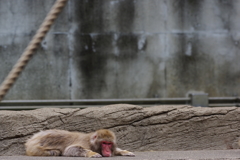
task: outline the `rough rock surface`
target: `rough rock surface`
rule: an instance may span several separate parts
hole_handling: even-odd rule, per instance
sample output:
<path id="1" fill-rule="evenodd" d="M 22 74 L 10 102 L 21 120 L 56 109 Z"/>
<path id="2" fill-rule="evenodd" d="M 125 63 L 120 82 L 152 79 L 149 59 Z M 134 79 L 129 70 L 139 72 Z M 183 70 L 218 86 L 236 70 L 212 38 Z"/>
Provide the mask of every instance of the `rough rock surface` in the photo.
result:
<path id="1" fill-rule="evenodd" d="M 140 106 L 124 104 L 118 104 L 101 107 L 95 107 L 83 109 L 70 109 L 46 108 L 29 111 L 0 111 L 0 155 L 20 155 L 24 154 L 24 143 L 31 135 L 41 130 L 54 129 L 61 129 L 73 131 L 90 132 L 102 128 L 110 129 L 116 133 L 119 146 L 132 151 L 163 150 L 192 150 L 215 149 L 234 149 L 238 148 L 237 142 L 240 135 L 240 108 L 234 107 L 208 108 L 185 106 L 157 106 L 144 108 Z"/>

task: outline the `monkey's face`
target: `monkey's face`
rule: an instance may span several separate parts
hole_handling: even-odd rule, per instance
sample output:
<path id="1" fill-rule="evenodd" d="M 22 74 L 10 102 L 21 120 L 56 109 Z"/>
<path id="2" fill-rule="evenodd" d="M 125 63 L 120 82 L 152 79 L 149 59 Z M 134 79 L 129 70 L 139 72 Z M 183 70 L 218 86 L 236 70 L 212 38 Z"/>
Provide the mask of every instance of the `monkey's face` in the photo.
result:
<path id="1" fill-rule="evenodd" d="M 111 142 L 105 141 L 103 141 L 100 143 L 101 147 L 101 154 L 105 157 L 111 157 L 112 155 L 113 147 L 113 143 Z"/>
<path id="2" fill-rule="evenodd" d="M 116 148 L 116 138 L 113 132 L 109 131 L 110 130 L 106 130 L 102 129 L 104 130 L 99 130 L 94 133 L 91 138 L 91 149 L 96 152 L 97 152 L 103 156 L 103 157 L 107 157 L 114 156 L 114 151 Z"/>

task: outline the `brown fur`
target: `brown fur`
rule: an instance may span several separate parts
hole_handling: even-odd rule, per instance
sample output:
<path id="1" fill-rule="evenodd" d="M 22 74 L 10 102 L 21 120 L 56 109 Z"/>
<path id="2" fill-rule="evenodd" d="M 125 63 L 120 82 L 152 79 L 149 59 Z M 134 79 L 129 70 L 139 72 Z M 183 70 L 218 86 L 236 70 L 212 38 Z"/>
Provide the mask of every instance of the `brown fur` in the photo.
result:
<path id="1" fill-rule="evenodd" d="M 25 143 L 26 151 L 27 156 L 58 156 L 91 157 L 102 157 L 101 148 L 101 142 L 104 141 L 113 142 L 112 149 L 112 156 L 117 155 L 133 156 L 135 155 L 131 152 L 117 148 L 115 134 L 109 130 L 103 129 L 95 132 L 86 134 L 79 132 L 72 132 L 61 130 L 48 130 L 39 132 L 34 135 Z"/>

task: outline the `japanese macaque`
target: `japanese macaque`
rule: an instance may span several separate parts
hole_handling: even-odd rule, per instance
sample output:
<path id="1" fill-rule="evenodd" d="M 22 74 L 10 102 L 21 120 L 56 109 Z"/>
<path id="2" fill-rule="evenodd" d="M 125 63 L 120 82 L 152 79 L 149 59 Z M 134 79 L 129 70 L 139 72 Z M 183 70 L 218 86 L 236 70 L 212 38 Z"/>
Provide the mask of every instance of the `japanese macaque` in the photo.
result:
<path id="1" fill-rule="evenodd" d="M 25 143 L 26 151 L 27 156 L 59 156 L 80 157 L 92 157 L 96 158 L 100 157 L 123 156 L 136 156 L 131 152 L 117 148 L 115 135 L 111 130 L 102 129 L 95 132 L 86 134 L 79 132 L 71 132 L 63 130 L 50 130 L 42 131 L 37 133 Z"/>

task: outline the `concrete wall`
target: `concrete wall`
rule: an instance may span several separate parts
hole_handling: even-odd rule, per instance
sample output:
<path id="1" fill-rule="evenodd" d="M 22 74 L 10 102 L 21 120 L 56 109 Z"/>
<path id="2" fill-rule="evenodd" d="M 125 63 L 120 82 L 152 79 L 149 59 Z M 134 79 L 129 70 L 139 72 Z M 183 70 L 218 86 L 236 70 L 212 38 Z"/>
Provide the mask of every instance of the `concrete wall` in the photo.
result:
<path id="1" fill-rule="evenodd" d="M 185 97 L 188 91 L 203 91 L 209 93 L 209 96 L 240 96 L 240 31 L 240 0 L 107 0 L 69 0 L 65 8 L 35 55 L 5 99 L 73 99 L 96 98 L 140 98 L 163 97 Z M 2 82 L 29 42 L 53 4 L 55 0 L 0 0 L 0 81 Z"/>

